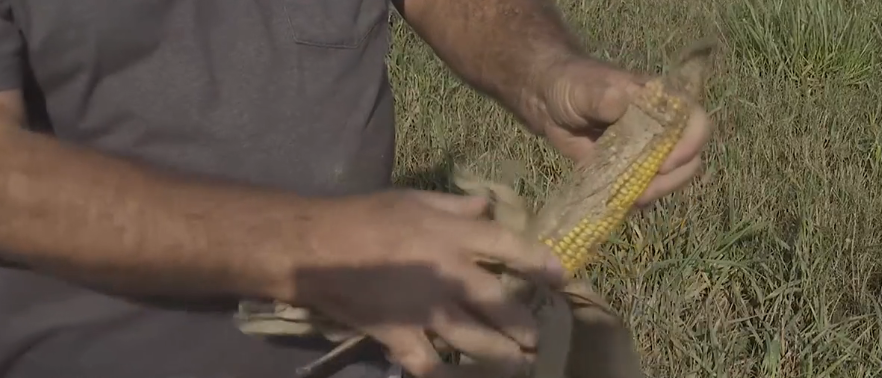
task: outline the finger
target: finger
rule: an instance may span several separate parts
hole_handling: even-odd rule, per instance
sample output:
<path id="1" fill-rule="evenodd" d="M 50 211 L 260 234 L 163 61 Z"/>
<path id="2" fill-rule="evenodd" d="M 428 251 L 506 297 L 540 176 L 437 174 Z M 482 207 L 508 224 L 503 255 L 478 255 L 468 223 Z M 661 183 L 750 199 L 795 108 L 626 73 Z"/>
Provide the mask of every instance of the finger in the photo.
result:
<path id="1" fill-rule="evenodd" d="M 450 235 L 457 235 L 462 247 L 482 259 L 497 261 L 514 270 L 548 282 L 554 285 L 562 284 L 564 272 L 561 262 L 548 247 L 538 242 L 532 243 L 515 233 L 492 222 L 475 220 L 471 222 L 449 222 L 446 233 Z"/>
<path id="2" fill-rule="evenodd" d="M 573 160 L 579 166 L 588 162 L 595 151 L 595 142 L 601 135 L 598 130 L 589 129 L 579 130 L 572 130 L 568 128 L 560 127 L 555 125 L 545 128 L 545 135 L 548 140 L 552 142 L 555 148 L 563 155 Z"/>
<path id="3" fill-rule="evenodd" d="M 588 73 L 581 76 L 582 81 L 572 87 L 572 97 L 575 113 L 582 119 L 588 123 L 583 126 L 589 126 L 593 123 L 611 124 L 623 116 L 626 111 L 632 96 L 646 80 L 646 78 L 632 73 L 620 70 L 607 64 L 599 64 L 591 67 L 582 67 Z"/>
<path id="4" fill-rule="evenodd" d="M 535 348 L 538 338 L 538 326 L 534 317 L 532 311 L 507 292 L 502 283 L 497 277 L 483 270 L 469 267 L 470 268 L 460 268 L 457 272 L 462 279 L 464 294 L 462 299 L 467 306 L 481 316 L 490 324 L 524 348 Z"/>
<path id="5" fill-rule="evenodd" d="M 481 216 L 486 210 L 489 205 L 489 199 L 479 196 L 468 196 L 428 191 L 415 191 L 414 194 L 419 201 L 437 210 L 456 215 L 473 218 Z"/>
<path id="6" fill-rule="evenodd" d="M 701 107 L 695 107 L 692 113 L 681 138 L 665 161 L 659 169 L 659 174 L 667 174 L 673 171 L 677 168 L 691 161 L 698 155 L 699 155 L 711 136 L 712 130 L 712 123 L 707 113 Z"/>
<path id="7" fill-rule="evenodd" d="M 437 314 L 431 325 L 433 330 L 440 337 L 455 348 L 481 363 L 487 363 L 500 371 L 505 372 L 505 376 L 513 376 L 518 370 L 522 370 L 529 363 L 521 349 L 519 344 L 502 334 L 481 323 L 462 309 L 455 307 L 451 307 Z"/>
<path id="8" fill-rule="evenodd" d="M 452 368 L 443 362 L 426 335 L 422 329 L 407 327 L 390 327 L 380 331 L 372 332 L 373 337 L 387 348 L 389 357 L 414 376 L 418 378 L 457 378 Z"/>
<path id="9" fill-rule="evenodd" d="M 701 166 L 702 161 L 700 156 L 695 156 L 692 160 L 667 174 L 657 176 L 650 184 L 647 189 L 635 204 L 639 207 L 646 206 L 651 203 L 662 197 L 672 193 L 680 189 L 690 182 L 693 177 L 697 174 Z"/>
<path id="10" fill-rule="evenodd" d="M 574 105 L 576 113 L 584 120 L 609 124 L 614 122 L 622 116 L 625 112 L 629 103 L 629 97 L 626 89 L 620 86 L 614 86 L 604 82 L 600 83 L 594 83 L 590 82 L 577 86 L 574 90 Z"/>

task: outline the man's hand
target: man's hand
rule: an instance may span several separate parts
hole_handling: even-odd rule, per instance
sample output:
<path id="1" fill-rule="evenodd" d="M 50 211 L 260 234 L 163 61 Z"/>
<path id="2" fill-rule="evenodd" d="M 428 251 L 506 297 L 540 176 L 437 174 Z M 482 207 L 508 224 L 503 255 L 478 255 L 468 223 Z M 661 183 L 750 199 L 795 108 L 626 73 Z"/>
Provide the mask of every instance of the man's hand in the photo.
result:
<path id="1" fill-rule="evenodd" d="M 292 193 L 217 180 L 173 174 L 20 129 L 24 113 L 20 91 L 0 92 L 0 212 L 14 222 L 0 222 L 0 260 L 121 294 L 199 298 L 225 297 L 275 299 L 316 309 L 379 340 L 405 368 L 420 377 L 456 377 L 452 367 L 443 365 L 429 342 L 427 332 L 472 356 L 514 371 L 532 357 L 521 349 L 536 346 L 536 323 L 529 309 L 507 298 L 498 279 L 477 265 L 478 261 L 494 261 L 550 282 L 562 279 L 562 268 L 547 248 L 532 243 L 479 216 L 488 204 L 483 199 L 418 191 L 396 191 L 337 199 L 302 198 Z"/>
<path id="2" fill-rule="evenodd" d="M 566 156 L 578 163 L 590 161 L 596 140 L 606 127 L 624 115 L 632 95 L 646 80 L 636 75 L 587 58 L 579 58 L 552 70 L 548 76 L 543 105 L 525 113 L 532 129 L 545 136 L 553 146 Z M 696 106 L 680 141 L 660 168 L 658 175 L 637 202 L 637 206 L 646 206 L 658 199 L 679 189 L 688 183 L 701 168 L 701 151 L 711 136 L 711 122 L 705 111 Z"/>
<path id="3" fill-rule="evenodd" d="M 483 360 L 513 373 L 532 358 L 521 349 L 536 347 L 537 326 L 529 308 L 507 297 L 499 280 L 475 263 L 479 261 L 495 261 L 554 285 L 560 285 L 563 272 L 557 259 L 548 249 L 538 243 L 531 243 L 490 221 L 479 219 L 487 204 L 485 199 L 421 191 L 393 191 L 380 194 L 328 201 L 317 214 L 307 236 L 310 250 L 308 260 L 294 265 L 295 287 L 305 292 L 293 295 L 302 303 L 370 335 L 388 348 L 390 356 L 417 377 L 455 377 L 454 367 L 443 364 L 426 335 L 436 335 L 455 348 L 479 360 Z"/>
<path id="4" fill-rule="evenodd" d="M 533 132 L 547 136 L 550 142 L 564 154 L 578 162 L 584 162 L 593 148 L 599 130 L 623 115 L 627 105 L 629 92 L 642 80 L 636 76 L 588 58 L 578 37 L 567 29 L 556 3 L 551 0 L 453 0 L 443 1 L 421 0 L 394 0 L 394 4 L 407 21 L 449 67 L 471 86 L 495 99 L 528 124 Z M 682 140 L 661 168 L 659 175 L 637 202 L 637 206 L 645 206 L 685 185 L 700 167 L 700 151 L 710 137 L 710 122 L 702 109 L 696 109 Z"/>

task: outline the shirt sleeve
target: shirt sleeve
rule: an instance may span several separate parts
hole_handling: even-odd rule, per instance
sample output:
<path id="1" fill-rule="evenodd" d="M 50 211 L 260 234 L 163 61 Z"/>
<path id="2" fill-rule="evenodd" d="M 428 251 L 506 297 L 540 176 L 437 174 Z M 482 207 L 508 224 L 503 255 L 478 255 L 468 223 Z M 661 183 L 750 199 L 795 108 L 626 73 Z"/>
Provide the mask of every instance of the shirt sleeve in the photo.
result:
<path id="1" fill-rule="evenodd" d="M 23 79 L 22 69 L 23 65 L 22 56 L 23 40 L 18 28 L 13 20 L 13 12 L 7 0 L 0 0 L 0 91 L 5 90 L 20 89 Z"/>

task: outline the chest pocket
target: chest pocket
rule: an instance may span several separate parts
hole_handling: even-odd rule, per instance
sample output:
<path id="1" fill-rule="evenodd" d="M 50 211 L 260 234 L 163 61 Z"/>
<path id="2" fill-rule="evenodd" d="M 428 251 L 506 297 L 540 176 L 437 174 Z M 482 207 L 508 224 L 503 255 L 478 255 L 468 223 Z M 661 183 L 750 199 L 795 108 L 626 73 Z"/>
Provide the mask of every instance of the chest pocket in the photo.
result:
<path id="1" fill-rule="evenodd" d="M 294 40 L 302 44 L 325 47 L 347 49 L 355 48 L 361 45 L 380 23 L 386 21 L 388 16 L 388 5 L 386 0 L 283 0 L 286 14 Z"/>

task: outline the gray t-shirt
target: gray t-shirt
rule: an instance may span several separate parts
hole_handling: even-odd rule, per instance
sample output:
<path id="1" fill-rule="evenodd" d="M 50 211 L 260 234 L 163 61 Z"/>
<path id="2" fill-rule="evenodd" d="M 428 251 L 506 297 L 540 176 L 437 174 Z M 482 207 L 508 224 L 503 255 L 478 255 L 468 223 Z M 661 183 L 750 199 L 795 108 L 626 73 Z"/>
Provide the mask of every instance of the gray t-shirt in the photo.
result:
<path id="1" fill-rule="evenodd" d="M 304 195 L 336 195 L 376 190 L 390 185 L 394 151 L 393 105 L 384 58 L 389 46 L 388 7 L 386 0 L 82 0 L 76 1 L 0 0 L 0 90 L 24 89 L 32 128 L 51 128 L 59 139 L 170 169 L 289 189 Z M 175 378 L 292 377 L 295 369 L 329 348 L 307 339 L 275 344 L 240 334 L 229 317 L 234 304 L 154 306 L 141 301 L 104 295 L 29 271 L 0 267 L 0 376 L 11 378 Z M 360 365 L 346 369 L 346 377 L 375 377 L 379 370 Z"/>

